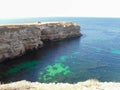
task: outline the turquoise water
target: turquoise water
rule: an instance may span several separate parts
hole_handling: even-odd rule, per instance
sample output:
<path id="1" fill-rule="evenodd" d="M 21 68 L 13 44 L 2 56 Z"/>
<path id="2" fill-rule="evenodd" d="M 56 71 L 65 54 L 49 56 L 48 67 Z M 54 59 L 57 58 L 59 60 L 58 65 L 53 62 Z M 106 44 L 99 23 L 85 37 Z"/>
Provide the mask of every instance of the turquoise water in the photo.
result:
<path id="1" fill-rule="evenodd" d="M 67 17 L 69 18 L 64 17 L 58 18 L 31 18 L 27 19 L 1 20 L 0 21 L 1 24 L 16 23 L 29 22 L 33 22 L 42 21 L 40 22 L 49 21 L 71 21 L 76 23 L 80 25 L 81 27 L 81 32 L 83 36 L 79 38 L 75 38 L 52 43 L 46 43 L 44 47 L 36 51 L 30 52 L 21 57 L 15 59 L 8 62 L 3 62 L 5 63 L 0 64 L 0 80 L 3 82 L 10 82 L 14 81 L 23 80 L 23 79 L 31 81 L 48 82 L 64 82 L 75 83 L 80 81 L 84 81 L 92 78 L 97 79 L 101 81 L 120 81 L 120 19 L 118 18 L 91 18 Z"/>

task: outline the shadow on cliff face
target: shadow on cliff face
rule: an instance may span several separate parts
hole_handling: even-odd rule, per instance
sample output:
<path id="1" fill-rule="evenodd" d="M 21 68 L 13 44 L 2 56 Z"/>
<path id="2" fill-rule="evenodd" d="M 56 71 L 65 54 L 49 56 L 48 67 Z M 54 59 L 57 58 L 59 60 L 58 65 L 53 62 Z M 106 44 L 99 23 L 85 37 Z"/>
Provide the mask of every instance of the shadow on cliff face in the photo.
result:
<path id="1" fill-rule="evenodd" d="M 7 82 L 23 80 L 23 79 L 31 81 L 38 81 L 41 79 L 40 78 L 38 74 L 41 71 L 45 70 L 46 67 L 48 67 L 50 66 L 48 65 L 55 66 L 57 65 L 61 67 L 61 71 L 57 70 L 55 75 L 58 74 L 60 73 L 58 72 L 62 72 L 62 74 L 64 70 L 62 69 L 67 66 L 65 66 L 61 63 L 55 63 L 55 58 L 57 58 L 66 53 L 67 53 L 66 49 L 73 48 L 72 46 L 71 48 L 71 44 L 74 44 L 76 48 L 79 47 L 80 41 L 79 43 L 80 39 L 81 38 L 75 38 L 71 39 L 64 40 L 57 42 L 58 41 L 54 42 L 43 42 L 45 43 L 43 47 L 37 50 L 29 51 L 27 51 L 27 53 L 20 57 L 15 58 L 13 59 L 9 59 L 1 63 L 0 64 L 0 78 L 1 82 L 7 83 L 5 82 Z M 41 80 L 41 81 L 46 82 L 42 80 Z M 47 68 L 49 69 L 51 68 Z M 66 74 L 65 72 L 64 74 Z M 53 64 L 55 65 L 52 65 Z M 38 79 L 39 77 L 39 80 Z"/>

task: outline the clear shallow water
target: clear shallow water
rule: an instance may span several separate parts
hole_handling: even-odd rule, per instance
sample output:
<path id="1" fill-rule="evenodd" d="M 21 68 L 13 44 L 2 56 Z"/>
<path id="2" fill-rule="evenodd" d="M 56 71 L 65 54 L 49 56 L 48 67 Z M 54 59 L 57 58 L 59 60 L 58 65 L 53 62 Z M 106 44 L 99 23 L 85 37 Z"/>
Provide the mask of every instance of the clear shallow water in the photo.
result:
<path id="1" fill-rule="evenodd" d="M 48 21 L 71 21 L 76 23 L 80 25 L 81 27 L 81 31 L 83 35 L 82 37 L 78 38 L 71 39 L 58 42 L 50 43 L 47 44 L 42 48 L 36 51 L 31 52 L 19 58 L 14 59 L 16 60 L 12 60 L 9 62 L 5 62 L 1 64 L 0 65 L 0 78 L 2 82 L 9 82 L 13 81 L 24 80 L 23 79 L 31 81 L 48 82 L 66 82 L 73 83 L 93 78 L 97 79 L 101 81 L 120 81 L 120 19 L 118 18 L 114 19 L 106 18 L 68 18 L 62 17 L 64 18 L 39 18 L 15 20 L 4 21 L 0 21 L 0 23 L 14 23 L 27 22 Z"/>

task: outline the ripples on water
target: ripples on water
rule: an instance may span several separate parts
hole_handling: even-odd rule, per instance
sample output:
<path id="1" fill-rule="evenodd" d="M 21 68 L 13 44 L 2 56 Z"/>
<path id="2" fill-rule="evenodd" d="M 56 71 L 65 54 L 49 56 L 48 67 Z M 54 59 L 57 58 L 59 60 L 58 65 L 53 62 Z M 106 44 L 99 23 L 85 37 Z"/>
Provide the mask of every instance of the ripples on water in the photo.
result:
<path id="1" fill-rule="evenodd" d="M 81 31 L 83 35 L 81 38 L 75 38 L 58 42 L 51 43 L 47 43 L 44 47 L 36 51 L 31 52 L 21 57 L 17 58 L 14 60 L 10 60 L 9 62 L 5 62 L 0 64 L 0 78 L 2 82 L 9 82 L 13 81 L 24 80 L 23 79 L 31 81 L 48 82 L 65 82 L 74 83 L 80 81 L 82 81 L 93 78 L 97 79 L 101 81 L 120 81 L 120 29 L 120 19 L 116 18 L 117 19 L 103 18 L 34 18 L 32 19 L 24 19 L 24 22 L 46 21 L 72 21 L 79 24 L 81 27 Z M 9 23 L 18 23 L 23 21 L 22 19 L 20 20 L 9 20 L 8 24 Z M 2 22 L 2 20 L 0 23 L 7 23 L 7 21 Z"/>

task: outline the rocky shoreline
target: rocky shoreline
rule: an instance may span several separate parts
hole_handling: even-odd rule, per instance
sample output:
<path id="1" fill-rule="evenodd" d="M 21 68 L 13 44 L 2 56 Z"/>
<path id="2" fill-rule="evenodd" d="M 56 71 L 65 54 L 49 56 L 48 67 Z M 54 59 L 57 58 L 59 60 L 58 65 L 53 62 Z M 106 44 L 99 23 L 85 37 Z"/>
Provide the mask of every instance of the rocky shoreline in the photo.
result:
<path id="1" fill-rule="evenodd" d="M 0 25 L 0 63 L 8 58 L 12 58 L 23 55 L 26 51 L 41 48 L 43 45 L 44 47 L 44 42 L 53 41 L 58 41 L 64 39 L 81 36 L 80 30 L 80 26 L 74 23 L 70 22 L 50 22 L 42 23 L 38 22 L 40 23 L 31 23 L 23 24 L 5 25 Z M 79 82 L 74 84 L 64 83 L 49 83 L 31 82 L 27 81 L 23 80 L 23 81 L 14 82 L 7 84 L 0 84 L 0 90 L 120 90 L 120 83 L 118 82 L 100 82 L 96 80 L 88 80 L 83 82 Z"/>
<path id="2" fill-rule="evenodd" d="M 47 83 L 31 82 L 23 80 L 24 81 L 20 81 L 7 84 L 1 84 L 0 86 L 0 90 L 120 90 L 120 83 L 116 82 L 100 82 L 96 80 L 88 80 L 83 82 L 79 82 L 74 84 L 64 83 L 51 83 L 47 84 Z"/>
<path id="3" fill-rule="evenodd" d="M 64 39 L 68 39 L 69 38 L 81 36 L 80 30 L 80 26 L 74 23 L 70 22 L 47 22 L 43 23 L 37 22 L 39 23 L 34 23 L 18 24 L 4 25 L 0 25 L 0 62 L 4 61 L 5 59 L 12 58 L 23 55 L 27 50 L 37 49 L 38 48 L 42 47 L 45 41 L 56 41 Z"/>

